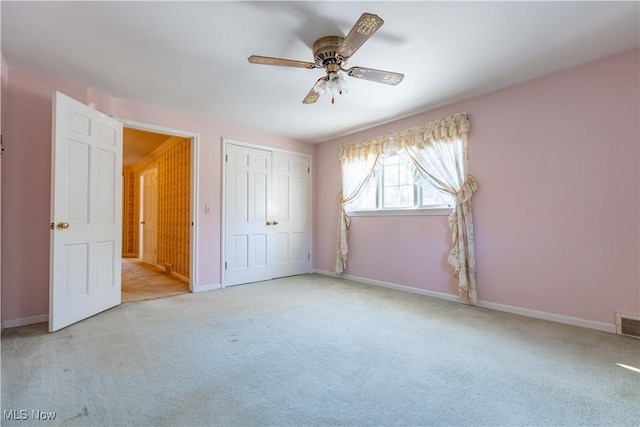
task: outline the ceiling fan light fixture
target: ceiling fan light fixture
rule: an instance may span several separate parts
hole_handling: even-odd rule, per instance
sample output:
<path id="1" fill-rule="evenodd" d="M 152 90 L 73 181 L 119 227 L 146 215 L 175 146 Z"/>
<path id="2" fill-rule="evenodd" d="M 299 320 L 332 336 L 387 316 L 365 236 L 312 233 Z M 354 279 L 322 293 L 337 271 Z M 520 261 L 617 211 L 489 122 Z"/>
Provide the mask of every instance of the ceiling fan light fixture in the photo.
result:
<path id="1" fill-rule="evenodd" d="M 336 95 L 341 95 L 348 92 L 349 90 L 344 74 L 338 71 L 339 72 L 329 72 L 325 78 L 320 80 L 315 84 L 314 89 L 319 95 L 330 95 L 332 100 L 332 104 L 335 103 L 335 99 Z"/>
<path id="2" fill-rule="evenodd" d="M 344 67 L 353 54 L 375 33 L 384 22 L 379 16 L 369 13 L 363 13 L 346 37 L 336 36 L 327 36 L 317 39 L 313 45 L 314 62 L 309 62 L 279 58 L 251 55 L 248 59 L 249 63 L 313 69 L 318 68 L 324 68 L 326 72 L 325 76 L 319 79 L 302 101 L 303 104 L 311 104 L 316 102 L 322 94 L 331 95 L 331 103 L 335 103 L 336 94 L 341 95 L 348 91 L 345 76 L 341 71 L 351 77 L 394 86 L 398 85 L 404 78 L 404 74 L 356 66 L 346 69 Z"/>

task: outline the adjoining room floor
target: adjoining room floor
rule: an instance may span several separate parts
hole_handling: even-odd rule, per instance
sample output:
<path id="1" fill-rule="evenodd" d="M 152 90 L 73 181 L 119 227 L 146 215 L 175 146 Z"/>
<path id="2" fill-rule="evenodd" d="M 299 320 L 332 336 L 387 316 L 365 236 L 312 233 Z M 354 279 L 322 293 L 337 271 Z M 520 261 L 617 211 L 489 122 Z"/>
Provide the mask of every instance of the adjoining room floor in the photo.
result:
<path id="1" fill-rule="evenodd" d="M 189 284 L 169 274 L 164 273 L 154 267 L 133 258 L 122 258 L 122 302 L 129 302 L 171 296 L 189 292 Z"/>

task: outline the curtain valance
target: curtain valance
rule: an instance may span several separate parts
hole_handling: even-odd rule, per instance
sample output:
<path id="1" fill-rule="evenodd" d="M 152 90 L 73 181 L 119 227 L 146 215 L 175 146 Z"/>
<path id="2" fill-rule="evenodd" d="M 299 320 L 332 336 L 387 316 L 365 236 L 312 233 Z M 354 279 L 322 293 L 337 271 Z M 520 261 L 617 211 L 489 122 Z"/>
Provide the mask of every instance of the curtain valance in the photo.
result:
<path id="1" fill-rule="evenodd" d="M 435 140 L 442 141 L 452 141 L 454 138 L 461 137 L 467 134 L 469 130 L 469 120 L 467 112 L 453 114 L 444 118 L 398 132 L 387 135 L 374 138 L 356 143 L 345 145 L 341 148 L 340 161 L 353 161 L 359 159 L 364 159 L 373 154 L 382 154 L 389 151 L 394 151 L 409 146 L 418 148 L 422 148 L 423 145 Z"/>

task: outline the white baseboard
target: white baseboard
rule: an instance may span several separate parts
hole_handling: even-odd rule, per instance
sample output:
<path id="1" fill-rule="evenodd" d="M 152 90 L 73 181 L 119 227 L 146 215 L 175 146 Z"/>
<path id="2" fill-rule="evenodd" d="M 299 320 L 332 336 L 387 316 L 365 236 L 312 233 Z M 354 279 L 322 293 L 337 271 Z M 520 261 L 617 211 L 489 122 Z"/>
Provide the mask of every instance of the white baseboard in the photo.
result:
<path id="1" fill-rule="evenodd" d="M 454 295 L 421 289 L 402 285 L 355 276 L 347 275 L 339 275 L 333 272 L 317 269 L 313 271 L 318 274 L 330 276 L 367 284 L 393 289 L 405 292 L 428 296 L 440 299 L 451 301 L 465 303 L 461 299 Z"/>
<path id="2" fill-rule="evenodd" d="M 339 275 L 334 272 L 324 270 L 316 269 L 312 269 L 310 273 L 311 274 L 318 274 L 328 276 L 336 277 L 340 277 Z"/>
<path id="3" fill-rule="evenodd" d="M 616 333 L 616 325 L 556 314 L 529 309 L 485 301 L 478 301 L 477 306 L 479 307 L 540 319 L 576 326 L 608 332 Z M 315 269 L 315 273 L 354 281 L 398 290 L 465 304 L 469 304 L 457 296 L 454 295 L 431 291 L 385 282 L 349 275 L 338 275 L 334 272 Z"/>
<path id="4" fill-rule="evenodd" d="M 607 332 L 616 333 L 616 325 L 599 322 L 578 318 L 545 312 L 529 309 L 501 304 L 485 301 L 478 301 L 477 306 L 484 308 L 511 313 L 529 317 L 541 319 L 565 324 L 603 331 Z"/>
<path id="5" fill-rule="evenodd" d="M 201 285 L 194 287 L 193 291 L 194 293 L 199 292 L 203 292 L 213 290 L 217 290 L 222 288 L 222 286 L 219 282 L 218 284 Z"/>
<path id="6" fill-rule="evenodd" d="M 38 315 L 22 318 L 5 320 L 2 324 L 2 328 L 11 328 L 25 326 L 33 324 L 41 323 L 49 321 L 49 315 L 47 314 Z"/>

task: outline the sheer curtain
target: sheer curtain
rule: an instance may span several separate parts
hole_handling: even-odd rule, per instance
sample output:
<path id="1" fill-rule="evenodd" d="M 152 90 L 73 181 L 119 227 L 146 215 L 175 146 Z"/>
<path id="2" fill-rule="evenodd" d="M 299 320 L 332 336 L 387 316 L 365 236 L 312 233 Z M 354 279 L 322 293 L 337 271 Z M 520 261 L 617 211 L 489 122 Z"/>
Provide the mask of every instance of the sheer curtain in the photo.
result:
<path id="1" fill-rule="evenodd" d="M 406 151 L 421 177 L 429 182 L 438 190 L 454 197 L 455 205 L 449 217 L 449 224 L 451 231 L 452 247 L 448 259 L 458 280 L 459 294 L 473 304 L 477 303 L 474 239 L 471 199 L 477 188 L 476 180 L 467 172 L 467 134 L 469 130 L 469 119 L 465 112 L 454 115 L 391 135 L 343 147 L 341 155 L 341 161 L 343 172 L 343 190 L 339 197 L 341 211 L 338 235 L 338 244 L 336 272 L 341 273 L 346 268 L 348 227 L 350 219 L 344 208 L 346 204 L 351 202 L 359 196 L 369 180 L 379 166 L 382 155 L 389 150 Z M 355 173 L 361 180 L 352 179 L 350 188 L 345 188 L 345 176 L 350 176 Z M 342 198 L 344 194 L 351 196 Z"/>
<path id="2" fill-rule="evenodd" d="M 449 254 L 448 261 L 454 269 L 454 273 L 458 280 L 458 292 L 472 304 L 477 304 L 475 257 L 473 222 L 471 207 L 471 197 L 478 187 L 474 177 L 467 173 L 467 135 L 469 127 L 468 118 L 463 114 L 458 114 L 439 121 L 428 124 L 414 137 L 403 138 L 399 141 L 406 150 L 416 169 L 420 175 L 437 189 L 454 197 L 455 205 L 448 220 L 451 231 L 452 248 Z"/>
<path id="3" fill-rule="evenodd" d="M 381 142 L 372 141 L 370 144 L 355 144 L 343 147 L 340 155 L 342 179 L 342 189 L 338 196 L 339 214 L 336 255 L 336 264 L 335 269 L 336 273 L 341 274 L 346 267 L 348 248 L 348 244 L 347 240 L 349 227 L 351 219 L 346 210 L 346 206 L 357 199 L 362 193 L 370 179 L 374 176 L 376 171 L 380 164 L 380 160 L 382 156 L 383 146 Z"/>

